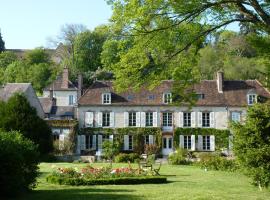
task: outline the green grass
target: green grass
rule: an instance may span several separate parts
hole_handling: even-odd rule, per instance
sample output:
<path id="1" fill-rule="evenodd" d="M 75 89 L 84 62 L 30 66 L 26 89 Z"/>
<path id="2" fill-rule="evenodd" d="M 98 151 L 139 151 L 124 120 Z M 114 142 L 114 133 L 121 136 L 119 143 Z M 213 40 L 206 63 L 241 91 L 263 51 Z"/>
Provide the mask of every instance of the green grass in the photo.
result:
<path id="1" fill-rule="evenodd" d="M 67 186 L 50 184 L 46 182 L 45 178 L 50 172 L 59 167 L 74 167 L 81 168 L 87 164 L 52 163 L 42 163 L 40 166 L 41 175 L 38 179 L 38 184 L 36 189 L 30 193 L 24 195 L 20 198 L 16 199 L 27 200 L 45 200 L 49 199 L 58 200 L 104 200 L 108 199 L 123 200 L 141 200 L 145 199 L 152 200 L 171 200 L 188 199 L 205 200 L 218 199 L 223 200 L 227 199 L 248 200 L 265 200 L 270 199 L 270 189 L 265 189 L 264 191 L 260 192 L 257 187 L 252 186 L 249 179 L 245 176 L 239 173 L 235 173 L 216 171 L 206 171 L 194 166 L 180 166 L 162 165 L 160 173 L 168 176 L 169 183 L 165 184 L 124 185 L 87 186 Z M 114 164 L 113 167 L 120 167 L 127 164 Z M 108 164 L 96 163 L 95 166 L 103 166 Z"/>

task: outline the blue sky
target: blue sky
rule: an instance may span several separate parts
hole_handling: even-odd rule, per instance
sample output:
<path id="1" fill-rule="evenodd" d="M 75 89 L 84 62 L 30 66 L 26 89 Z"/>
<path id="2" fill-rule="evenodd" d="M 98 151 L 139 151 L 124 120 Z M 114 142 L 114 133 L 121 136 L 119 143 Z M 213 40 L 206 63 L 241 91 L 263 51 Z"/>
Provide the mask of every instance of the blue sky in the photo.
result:
<path id="1" fill-rule="evenodd" d="M 98 25 L 107 23 L 112 13 L 110 5 L 109 7 L 104 0 L 0 0 L 1 9 L 0 14 L 0 27 L 3 39 L 4 39 L 6 48 L 29 49 L 41 46 L 48 46 L 48 37 L 55 37 L 60 31 L 62 25 L 67 24 L 84 24 L 91 30 Z"/>

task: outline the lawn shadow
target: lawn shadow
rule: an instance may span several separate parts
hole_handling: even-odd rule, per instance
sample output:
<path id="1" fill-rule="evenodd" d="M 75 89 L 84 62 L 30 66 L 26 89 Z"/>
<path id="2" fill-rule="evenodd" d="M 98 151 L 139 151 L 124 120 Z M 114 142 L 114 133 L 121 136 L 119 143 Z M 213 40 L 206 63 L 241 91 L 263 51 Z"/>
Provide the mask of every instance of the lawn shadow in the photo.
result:
<path id="1" fill-rule="evenodd" d="M 31 193 L 26 194 L 21 198 L 17 198 L 15 199 L 22 200 L 55 200 L 79 200 L 83 199 L 100 200 L 139 200 L 143 199 L 139 196 L 138 196 L 131 194 L 134 190 L 124 189 L 111 189 L 95 188 L 91 188 L 91 186 L 88 187 L 90 188 L 71 188 L 52 190 L 36 190 L 29 192 Z"/>

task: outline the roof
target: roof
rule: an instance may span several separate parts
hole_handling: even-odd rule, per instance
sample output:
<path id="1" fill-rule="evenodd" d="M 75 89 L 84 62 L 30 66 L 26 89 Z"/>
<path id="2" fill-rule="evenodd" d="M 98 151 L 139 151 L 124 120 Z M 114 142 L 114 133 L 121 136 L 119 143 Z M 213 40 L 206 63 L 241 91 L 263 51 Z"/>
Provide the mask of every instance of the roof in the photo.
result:
<path id="1" fill-rule="evenodd" d="M 39 100 L 41 104 L 44 111 L 44 113 L 48 114 L 51 113 L 53 102 L 49 97 L 39 97 Z"/>
<path id="2" fill-rule="evenodd" d="M 52 106 L 51 115 L 59 117 L 64 116 L 74 116 L 74 107 L 70 106 Z"/>
<path id="3" fill-rule="evenodd" d="M 25 93 L 27 91 L 30 86 L 31 88 L 31 83 L 7 83 L 7 84 L 3 86 L 5 87 L 0 88 L 0 99 L 4 101 L 6 101 L 12 96 L 16 93 Z"/>
<path id="4" fill-rule="evenodd" d="M 62 84 L 63 80 L 62 75 L 58 75 L 60 76 L 57 76 L 56 80 L 44 89 L 44 91 L 49 91 L 51 89 L 55 91 L 63 91 L 70 90 L 68 91 L 73 90 L 77 90 L 77 88 L 75 84 L 74 84 L 70 81 L 69 80 L 68 88 L 62 88 Z"/>
<path id="5" fill-rule="evenodd" d="M 168 80 L 161 83 L 161 84 L 152 90 L 147 89 L 142 87 L 141 89 L 137 91 L 129 90 L 125 92 L 120 93 L 116 93 L 113 87 L 113 82 L 109 81 L 98 81 L 94 83 L 91 87 L 87 89 L 84 95 L 79 99 L 78 104 L 82 106 L 106 105 L 102 104 L 102 93 L 111 92 L 111 105 L 128 106 L 128 105 L 149 106 L 164 106 L 163 101 L 163 94 L 166 93 L 171 92 L 173 87 L 174 81 Z M 217 80 L 204 80 L 197 84 L 192 87 L 194 92 L 200 94 L 204 94 L 204 98 L 197 101 L 195 105 L 200 106 L 247 106 L 247 93 L 254 92 L 258 95 L 265 98 L 270 98 L 270 94 L 257 80 L 235 81 L 224 81 L 223 93 L 218 93 L 217 84 Z"/>

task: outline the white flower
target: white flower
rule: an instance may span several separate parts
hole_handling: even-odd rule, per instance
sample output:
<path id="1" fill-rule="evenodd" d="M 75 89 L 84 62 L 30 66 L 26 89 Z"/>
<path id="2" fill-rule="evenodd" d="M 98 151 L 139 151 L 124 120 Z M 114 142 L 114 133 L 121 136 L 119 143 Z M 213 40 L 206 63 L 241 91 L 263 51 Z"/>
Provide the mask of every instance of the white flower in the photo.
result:
<path id="1" fill-rule="evenodd" d="M 116 170 L 112 170 L 111 173 L 112 174 L 116 173 Z"/>

